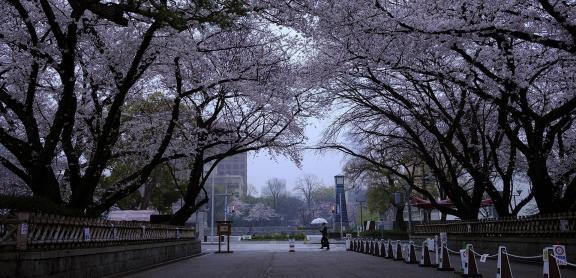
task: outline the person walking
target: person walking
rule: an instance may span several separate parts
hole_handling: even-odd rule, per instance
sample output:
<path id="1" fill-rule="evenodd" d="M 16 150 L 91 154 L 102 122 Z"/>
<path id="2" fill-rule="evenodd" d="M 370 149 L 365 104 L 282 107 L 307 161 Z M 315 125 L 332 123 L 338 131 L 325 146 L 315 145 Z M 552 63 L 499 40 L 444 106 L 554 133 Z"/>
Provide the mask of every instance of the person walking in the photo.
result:
<path id="1" fill-rule="evenodd" d="M 321 244 L 321 248 L 319 249 L 323 249 L 325 247 L 326 247 L 328 251 L 330 248 L 328 238 L 328 233 L 327 228 L 325 223 L 322 224 L 322 229 L 319 231 L 322 233 Z"/>

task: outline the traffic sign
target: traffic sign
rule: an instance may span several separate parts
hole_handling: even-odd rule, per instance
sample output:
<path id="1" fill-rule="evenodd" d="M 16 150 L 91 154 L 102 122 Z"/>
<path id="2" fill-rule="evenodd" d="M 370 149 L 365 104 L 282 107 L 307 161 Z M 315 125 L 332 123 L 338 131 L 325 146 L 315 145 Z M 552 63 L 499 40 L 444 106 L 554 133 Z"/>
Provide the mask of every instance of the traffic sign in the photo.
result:
<path id="1" fill-rule="evenodd" d="M 566 252 L 565 247 L 564 245 L 553 245 L 554 254 L 557 260 L 557 264 L 563 266 L 567 265 L 567 256 Z"/>

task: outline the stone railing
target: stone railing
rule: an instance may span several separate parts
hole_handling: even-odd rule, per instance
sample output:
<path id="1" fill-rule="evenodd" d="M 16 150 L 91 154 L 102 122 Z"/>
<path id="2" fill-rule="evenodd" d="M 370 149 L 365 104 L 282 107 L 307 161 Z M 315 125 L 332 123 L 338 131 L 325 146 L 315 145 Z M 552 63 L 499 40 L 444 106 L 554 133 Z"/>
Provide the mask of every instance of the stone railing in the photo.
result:
<path id="1" fill-rule="evenodd" d="M 576 238 L 576 213 L 564 213 L 562 214 L 540 215 L 512 218 L 489 219 L 474 221 L 431 222 L 414 226 L 414 234 L 419 235 L 438 234 L 442 232 L 455 235 L 468 235 L 478 237 L 535 237 L 558 238 Z"/>
<path id="2" fill-rule="evenodd" d="M 195 230 L 191 228 L 131 221 L 112 221 L 101 219 L 72 217 L 33 213 L 19 213 L 14 217 L 0 218 L 0 249 L 14 249 L 18 250 L 76 248 L 112 246 L 135 243 L 187 240 L 195 239 Z"/>

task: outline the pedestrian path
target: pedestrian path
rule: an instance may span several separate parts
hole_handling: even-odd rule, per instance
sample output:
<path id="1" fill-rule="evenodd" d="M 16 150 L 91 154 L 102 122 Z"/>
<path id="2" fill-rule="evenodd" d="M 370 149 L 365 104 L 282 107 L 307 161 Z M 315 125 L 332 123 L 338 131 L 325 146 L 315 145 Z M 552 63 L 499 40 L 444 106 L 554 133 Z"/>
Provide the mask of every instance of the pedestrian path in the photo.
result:
<path id="1" fill-rule="evenodd" d="M 158 277 L 164 278 L 195 277 L 228 277 L 245 277 L 249 278 L 268 277 L 328 277 L 332 278 L 343 277 L 381 277 L 402 278 L 406 277 L 423 278 L 435 278 L 460 277 L 460 275 L 453 272 L 440 272 L 433 268 L 424 268 L 413 265 L 364 254 L 346 251 L 342 248 L 331 247 L 331 251 L 319 250 L 319 245 L 306 247 L 301 246 L 292 253 L 288 252 L 287 243 L 278 244 L 267 243 L 247 245 L 231 254 L 215 254 L 211 251 L 205 255 L 162 266 L 145 271 L 126 276 L 147 278 Z M 529 278 L 542 278 L 542 266 L 516 263 L 512 265 L 514 277 Z M 496 277 L 496 263 L 493 259 L 479 265 L 480 273 L 487 277 Z M 576 277 L 576 270 L 562 270 L 564 278 Z M 452 261 L 457 262 L 457 258 L 453 256 Z M 274 245 L 270 251 L 270 245 Z"/>

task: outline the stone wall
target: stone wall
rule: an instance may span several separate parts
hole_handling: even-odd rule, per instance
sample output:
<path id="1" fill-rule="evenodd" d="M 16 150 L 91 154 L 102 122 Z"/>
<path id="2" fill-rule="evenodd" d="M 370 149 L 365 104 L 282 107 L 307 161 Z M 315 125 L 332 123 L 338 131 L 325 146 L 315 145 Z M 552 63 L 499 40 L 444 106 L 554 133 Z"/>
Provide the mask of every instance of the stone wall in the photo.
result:
<path id="1" fill-rule="evenodd" d="M 201 254 L 201 245 L 199 241 L 191 240 L 182 240 L 168 242 L 135 244 L 120 246 L 93 248 L 54 250 L 12 251 L 0 253 L 0 278 L 11 277 L 55 277 L 62 278 L 101 277 L 141 269 L 171 261 Z"/>

